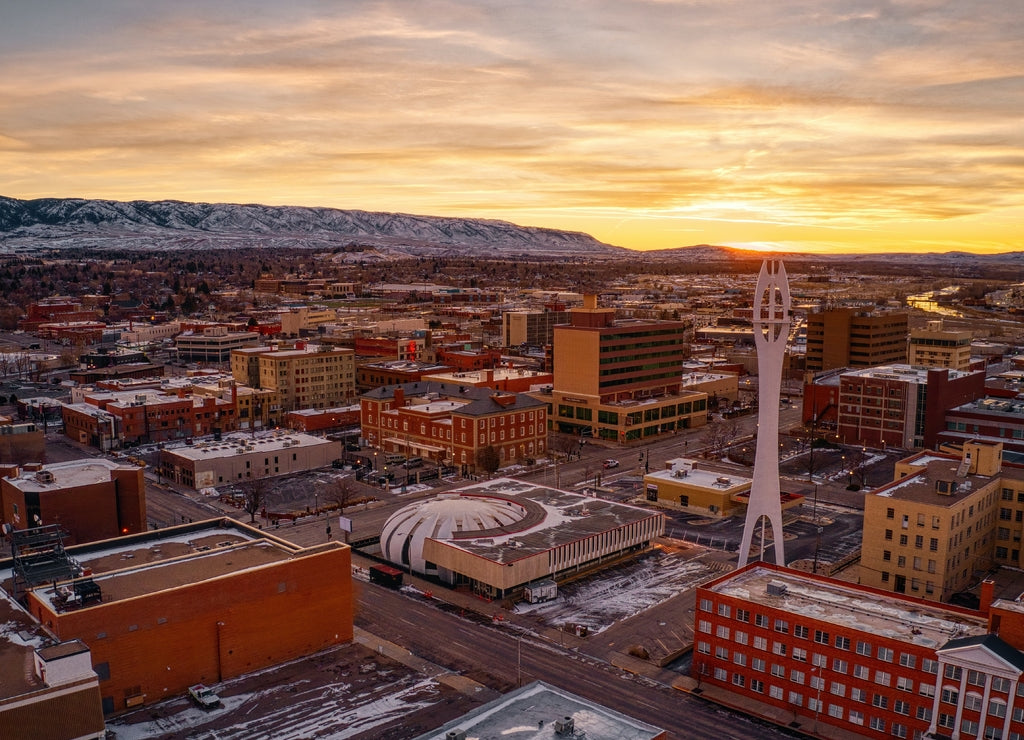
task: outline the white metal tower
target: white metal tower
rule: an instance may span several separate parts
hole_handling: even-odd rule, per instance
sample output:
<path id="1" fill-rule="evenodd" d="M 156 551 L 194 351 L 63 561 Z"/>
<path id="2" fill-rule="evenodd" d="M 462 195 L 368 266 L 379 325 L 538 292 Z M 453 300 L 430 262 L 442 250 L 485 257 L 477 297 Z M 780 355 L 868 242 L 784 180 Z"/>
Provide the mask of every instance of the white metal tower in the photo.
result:
<path id="1" fill-rule="evenodd" d="M 765 538 L 765 520 L 770 524 L 776 564 L 785 565 L 780 495 L 778 438 L 782 369 L 789 333 L 791 304 L 787 276 L 782 261 L 765 259 L 758 277 L 754 300 L 754 337 L 758 360 L 758 399 L 759 403 L 757 441 L 753 476 L 737 568 L 747 565 L 754 530 L 760 523 L 761 533 L 761 554 L 760 559 L 764 560 Z"/>

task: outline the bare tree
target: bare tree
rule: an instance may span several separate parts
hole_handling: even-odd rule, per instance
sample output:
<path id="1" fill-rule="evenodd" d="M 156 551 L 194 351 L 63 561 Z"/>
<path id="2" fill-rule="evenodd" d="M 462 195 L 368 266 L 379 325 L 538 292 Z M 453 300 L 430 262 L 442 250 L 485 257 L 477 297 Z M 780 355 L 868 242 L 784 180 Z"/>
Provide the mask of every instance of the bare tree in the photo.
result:
<path id="1" fill-rule="evenodd" d="M 708 456 L 718 458 L 722 456 L 729 445 L 736 437 L 737 429 L 737 422 L 733 419 L 718 423 L 712 422 L 706 425 L 701 436 L 702 441 L 708 448 Z"/>
<path id="2" fill-rule="evenodd" d="M 477 454 L 477 465 L 489 475 L 497 471 L 500 466 L 500 457 L 496 448 L 491 445 L 487 445 L 479 450 Z"/>
<path id="3" fill-rule="evenodd" d="M 250 522 L 255 522 L 255 515 L 264 507 L 270 488 L 268 480 L 264 478 L 249 478 L 243 481 L 238 484 L 243 496 L 243 510 L 251 516 Z"/>
<path id="4" fill-rule="evenodd" d="M 343 514 L 346 507 L 352 504 L 358 492 L 352 480 L 348 475 L 325 482 L 318 483 L 318 494 L 326 504 L 334 504 L 338 509 L 340 514 Z"/>

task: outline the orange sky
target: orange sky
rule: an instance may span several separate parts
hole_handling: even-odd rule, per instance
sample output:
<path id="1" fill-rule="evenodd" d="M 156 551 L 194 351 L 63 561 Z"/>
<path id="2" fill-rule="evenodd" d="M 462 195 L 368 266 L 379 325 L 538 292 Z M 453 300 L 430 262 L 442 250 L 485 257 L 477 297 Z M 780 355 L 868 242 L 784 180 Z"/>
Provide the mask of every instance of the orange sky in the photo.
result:
<path id="1" fill-rule="evenodd" d="M 842 1 L 652 0 L 322 2 L 94 0 L 88 3 L 55 1 L 6 6 L 0 26 L 0 195 L 19 198 L 74 197 L 289 204 L 510 220 L 517 223 L 587 232 L 606 242 L 639 250 L 705 243 L 780 250 L 903 251 L 1012 251 L 1024 248 L 1024 57 L 1016 0 L 992 0 L 983 5 L 926 0 Z"/>

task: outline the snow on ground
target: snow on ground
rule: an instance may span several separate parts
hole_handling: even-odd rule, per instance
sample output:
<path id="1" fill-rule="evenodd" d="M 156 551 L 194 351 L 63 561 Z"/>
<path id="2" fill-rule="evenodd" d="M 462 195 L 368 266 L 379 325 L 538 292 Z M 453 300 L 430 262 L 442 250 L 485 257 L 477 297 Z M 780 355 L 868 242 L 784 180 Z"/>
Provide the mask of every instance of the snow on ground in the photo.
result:
<path id="1" fill-rule="evenodd" d="M 673 597 L 707 579 L 713 573 L 706 565 L 678 554 L 659 551 L 633 562 L 560 587 L 557 598 L 537 605 L 519 601 L 515 606 L 515 612 L 544 618 L 547 623 L 554 625 L 573 624 L 586 625 L 591 632 L 599 632 L 620 621 Z"/>
<path id="2" fill-rule="evenodd" d="M 438 686 L 433 680 L 407 674 L 392 681 L 381 682 L 363 691 L 354 691 L 350 683 L 340 682 L 327 685 L 305 686 L 308 682 L 302 680 L 257 691 L 221 698 L 222 707 L 206 711 L 190 704 L 182 708 L 183 699 L 169 700 L 164 706 L 164 715 L 150 720 L 130 724 L 124 720 L 115 720 L 109 723 L 119 740 L 142 740 L 159 736 L 194 737 L 215 737 L 219 740 L 297 740 L 316 737 L 320 740 L 345 740 L 440 701 Z"/>

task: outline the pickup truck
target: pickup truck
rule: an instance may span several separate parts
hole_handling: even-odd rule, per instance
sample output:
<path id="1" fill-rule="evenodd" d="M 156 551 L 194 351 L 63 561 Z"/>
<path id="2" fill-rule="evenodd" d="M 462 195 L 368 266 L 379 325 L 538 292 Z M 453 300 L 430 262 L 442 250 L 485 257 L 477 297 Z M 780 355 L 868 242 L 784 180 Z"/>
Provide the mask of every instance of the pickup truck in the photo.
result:
<path id="1" fill-rule="evenodd" d="M 220 699 L 214 691 L 203 684 L 196 684 L 188 688 L 188 692 L 193 701 L 204 709 L 211 709 L 220 706 Z"/>

